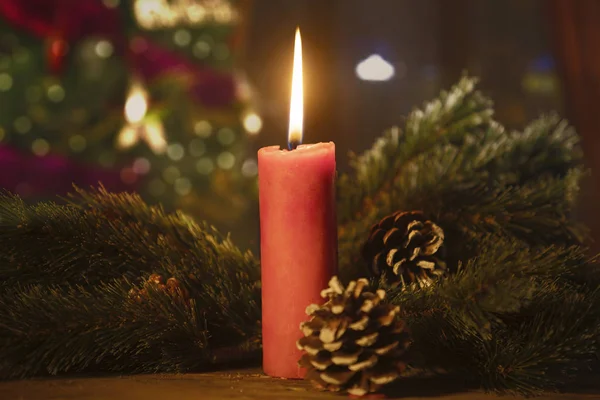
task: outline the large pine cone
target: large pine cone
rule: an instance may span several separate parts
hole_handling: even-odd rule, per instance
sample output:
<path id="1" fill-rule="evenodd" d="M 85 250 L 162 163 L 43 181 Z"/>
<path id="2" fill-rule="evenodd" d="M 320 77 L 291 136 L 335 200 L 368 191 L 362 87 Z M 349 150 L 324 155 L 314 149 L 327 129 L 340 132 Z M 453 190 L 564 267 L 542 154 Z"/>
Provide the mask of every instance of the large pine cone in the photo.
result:
<path id="1" fill-rule="evenodd" d="M 428 286 L 446 272 L 446 265 L 442 258 L 444 237 L 444 232 L 439 226 L 425 218 L 422 212 L 413 211 L 411 212 L 397 212 L 384 218 L 377 224 L 372 227 L 369 237 L 363 248 L 363 257 L 368 264 L 371 273 L 377 277 L 384 275 L 391 284 L 395 286 L 400 285 L 404 286 L 415 285 L 422 287 Z"/>
<path id="2" fill-rule="evenodd" d="M 399 307 L 382 303 L 386 293 L 379 289 L 375 293 L 366 291 L 369 282 L 365 279 L 353 280 L 345 289 L 335 276 L 329 281 L 329 288 L 322 291 L 321 296 L 328 299 L 324 305 L 310 305 L 307 309 L 307 314 L 313 317 L 300 325 L 305 336 L 297 342 L 298 349 L 306 351 L 298 364 L 307 369 L 306 379 L 310 379 L 317 388 L 334 391 L 346 391 L 351 394 L 361 396 L 378 390 L 381 386 L 391 382 L 400 376 L 406 366 L 404 356 L 409 345 L 410 340 L 403 321 L 398 318 Z"/>

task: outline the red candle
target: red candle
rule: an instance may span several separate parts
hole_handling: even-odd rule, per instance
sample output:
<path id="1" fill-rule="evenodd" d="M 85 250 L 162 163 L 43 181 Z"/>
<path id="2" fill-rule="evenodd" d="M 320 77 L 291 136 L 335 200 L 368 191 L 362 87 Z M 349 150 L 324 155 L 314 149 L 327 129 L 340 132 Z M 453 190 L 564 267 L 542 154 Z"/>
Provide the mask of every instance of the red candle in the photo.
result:
<path id="1" fill-rule="evenodd" d="M 337 226 L 335 208 L 335 145 L 331 142 L 297 146 L 302 140 L 302 93 L 300 38 L 297 31 L 295 49 L 289 136 L 290 150 L 280 150 L 279 145 L 261 148 L 258 153 L 261 248 L 263 358 L 263 368 L 266 374 L 276 377 L 291 378 L 303 378 L 304 372 L 297 365 L 302 353 L 296 348 L 296 342 L 302 335 L 299 326 L 307 318 L 305 311 L 309 304 L 322 302 L 320 293 L 337 269 Z"/>

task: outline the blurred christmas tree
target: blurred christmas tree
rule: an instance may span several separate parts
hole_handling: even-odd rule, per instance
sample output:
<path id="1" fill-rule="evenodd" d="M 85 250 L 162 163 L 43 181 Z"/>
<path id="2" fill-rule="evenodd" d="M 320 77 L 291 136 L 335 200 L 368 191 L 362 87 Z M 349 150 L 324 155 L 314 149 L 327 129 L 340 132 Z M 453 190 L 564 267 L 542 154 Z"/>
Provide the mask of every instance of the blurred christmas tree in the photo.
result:
<path id="1" fill-rule="evenodd" d="M 261 129 L 261 119 L 253 110 L 249 87 L 233 66 L 241 45 L 242 1 L 228 0 L 1 0 L 0 8 L 0 186 L 33 201 L 68 191 L 72 184 L 94 185 L 101 181 L 109 190 L 137 190 L 149 201 L 159 201 L 169 208 L 176 207 L 230 230 L 254 201 L 256 162 L 244 154 L 251 136 Z"/>

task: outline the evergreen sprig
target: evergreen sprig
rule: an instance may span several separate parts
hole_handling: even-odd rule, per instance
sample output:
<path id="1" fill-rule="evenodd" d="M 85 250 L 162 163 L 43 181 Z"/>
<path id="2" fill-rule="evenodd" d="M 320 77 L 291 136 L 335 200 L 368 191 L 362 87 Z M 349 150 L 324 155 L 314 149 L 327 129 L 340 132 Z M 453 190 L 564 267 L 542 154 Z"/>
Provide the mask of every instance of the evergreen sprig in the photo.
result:
<path id="1" fill-rule="evenodd" d="M 519 132 L 508 132 L 492 118 L 491 102 L 476 91 L 473 80 L 465 78 L 451 90 L 454 105 L 479 104 L 472 108 L 462 108 L 460 112 L 461 128 L 454 130 L 453 118 L 439 118 L 440 105 L 448 95 L 412 113 L 404 126 L 385 136 L 360 158 L 352 173 L 340 180 L 339 197 L 355 199 L 345 202 L 340 223 L 340 260 L 343 277 L 347 280 L 369 273 L 359 252 L 372 225 L 393 212 L 419 210 L 444 229 L 450 274 L 437 284 L 426 288 L 388 288 L 384 278 L 379 281 L 393 303 L 400 306 L 413 334 L 416 364 L 429 369 L 441 369 L 475 378 L 476 383 L 489 390 L 529 394 L 553 387 L 561 382 L 560 372 L 568 371 L 592 358 L 600 343 L 599 276 L 596 259 L 588 257 L 585 245 L 590 240 L 586 227 L 573 218 L 581 178 L 584 173 L 582 154 L 575 131 L 554 114 L 541 117 Z M 374 186 L 363 185 L 361 181 L 372 181 Z M 458 119 L 458 109 L 449 108 Z"/>
<path id="2" fill-rule="evenodd" d="M 408 116 L 403 131 L 398 127 L 392 128 L 376 141 L 373 147 L 360 156 L 350 155 L 350 164 L 354 170 L 354 174 L 341 176 L 339 182 L 340 192 L 344 196 L 339 196 L 338 211 L 339 219 L 343 223 L 354 219 L 376 203 L 397 180 L 396 176 L 402 169 L 403 164 L 428 151 L 437 143 L 461 141 L 465 133 L 480 130 L 490 123 L 493 112 L 491 101 L 473 89 L 477 80 L 465 77 L 448 92 L 443 91 L 439 98 L 425 104 L 423 110 L 417 109 Z"/>
<path id="3" fill-rule="evenodd" d="M 54 373 L 89 368 L 147 372 L 181 370 L 221 361 L 212 350 L 242 348 L 260 337 L 259 266 L 250 253 L 243 253 L 209 226 L 196 223 L 182 213 L 168 214 L 159 207 L 148 206 L 137 195 L 109 193 L 101 188 L 89 191 L 77 190 L 67 204 L 46 203 L 27 205 L 18 197 L 6 194 L 0 197 L 0 238 L 4 247 L 0 259 L 0 355 L 0 377 L 24 376 L 44 372 Z M 176 301 L 151 287 L 141 304 L 132 298 L 130 291 L 141 285 L 154 273 L 176 278 L 189 295 L 190 301 Z"/>
<path id="4" fill-rule="evenodd" d="M 460 234 L 456 241 L 476 241 L 480 235 L 489 232 L 512 233 L 531 243 L 583 243 L 587 234 L 586 228 L 571 217 L 583 169 L 581 151 L 578 146 L 578 139 L 572 128 L 554 114 L 542 117 L 532 123 L 522 132 L 507 132 L 503 126 L 492 119 L 491 101 L 475 90 L 475 79 L 465 77 L 453 88 L 438 99 L 411 113 L 402 129 L 396 128 L 375 143 L 373 147 L 358 158 L 353 171 L 340 179 L 338 190 L 341 206 L 339 252 L 343 279 L 348 280 L 367 272 L 360 266 L 359 243 L 366 237 L 372 225 L 380 219 L 398 210 L 421 210 L 434 219 L 446 230 Z M 375 182 L 370 185 L 361 182 Z"/>
<path id="5" fill-rule="evenodd" d="M 600 313 L 599 309 L 600 291 L 595 284 L 577 285 L 570 278 L 582 268 L 587 268 L 596 261 L 588 257 L 583 249 L 577 246 L 568 247 L 552 246 L 542 249 L 535 249 L 513 238 L 488 235 L 484 242 L 487 246 L 483 249 L 456 273 L 437 285 L 424 289 L 389 289 L 392 303 L 400 305 L 413 335 L 413 350 L 418 356 L 418 365 L 462 374 L 488 390 L 531 395 L 545 389 L 552 389 L 566 378 L 564 374 L 584 365 L 598 349 L 600 342 Z"/>

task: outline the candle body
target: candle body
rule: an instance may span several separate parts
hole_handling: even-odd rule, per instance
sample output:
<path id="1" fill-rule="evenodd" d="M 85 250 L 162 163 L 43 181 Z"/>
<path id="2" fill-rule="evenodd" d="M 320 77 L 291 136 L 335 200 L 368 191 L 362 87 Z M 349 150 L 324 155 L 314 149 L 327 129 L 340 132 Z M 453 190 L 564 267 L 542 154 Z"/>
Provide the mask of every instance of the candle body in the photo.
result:
<path id="1" fill-rule="evenodd" d="M 287 378 L 303 378 L 304 372 L 297 364 L 301 354 L 295 343 L 302 335 L 299 324 L 307 319 L 306 308 L 310 303 L 321 303 L 320 291 L 326 287 L 329 280 L 337 271 L 337 225 L 335 207 L 335 146 L 332 142 L 309 145 L 302 145 L 293 151 L 280 150 L 278 146 L 261 148 L 258 154 L 261 245 L 263 365 L 264 372 L 271 376 Z"/>

